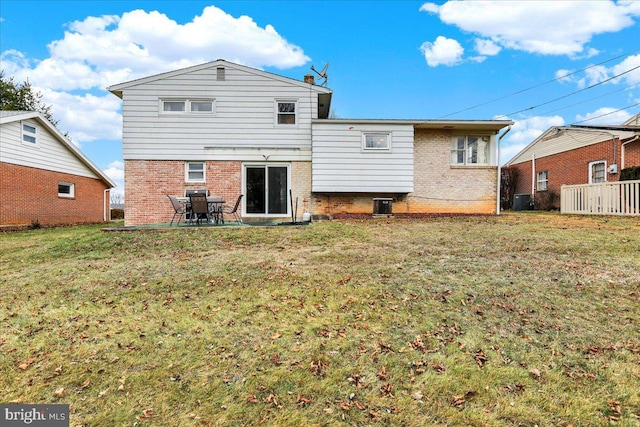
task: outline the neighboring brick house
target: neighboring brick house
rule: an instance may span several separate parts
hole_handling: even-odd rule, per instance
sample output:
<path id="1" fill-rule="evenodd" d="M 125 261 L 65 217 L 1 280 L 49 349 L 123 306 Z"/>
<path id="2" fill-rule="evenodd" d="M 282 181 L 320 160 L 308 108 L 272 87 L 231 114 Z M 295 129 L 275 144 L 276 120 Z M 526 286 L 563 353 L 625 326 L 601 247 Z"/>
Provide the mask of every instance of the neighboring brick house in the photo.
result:
<path id="1" fill-rule="evenodd" d="M 110 189 L 116 186 L 113 182 L 40 113 L 21 111 L 0 111 L 0 227 L 26 226 L 36 224 L 44 225 L 94 223 L 104 222 L 110 220 L 109 199 Z"/>
<path id="2" fill-rule="evenodd" d="M 170 221 L 173 211 L 166 195 L 183 195 L 186 190 L 204 188 L 232 203 L 242 193 L 241 215 L 246 221 L 291 219 L 294 209 L 299 219 L 303 211 L 314 215 L 373 214 L 375 198 L 391 199 L 393 214 L 442 213 L 494 214 L 497 210 L 497 132 L 513 123 L 505 120 L 372 120 L 328 119 L 333 91 L 315 83 L 311 74 L 300 81 L 221 60 L 115 85 L 107 89 L 123 100 L 123 156 L 125 163 L 125 184 L 126 226 Z"/>
<path id="3" fill-rule="evenodd" d="M 531 200 L 550 202 L 552 207 L 560 207 L 561 185 L 591 184 L 601 182 L 619 181 L 621 169 L 640 165 L 640 127 L 638 114 L 621 125 L 603 126 L 583 126 L 577 125 L 552 127 L 545 132 L 507 162 L 504 166 L 517 170 L 516 194 L 529 195 Z"/>

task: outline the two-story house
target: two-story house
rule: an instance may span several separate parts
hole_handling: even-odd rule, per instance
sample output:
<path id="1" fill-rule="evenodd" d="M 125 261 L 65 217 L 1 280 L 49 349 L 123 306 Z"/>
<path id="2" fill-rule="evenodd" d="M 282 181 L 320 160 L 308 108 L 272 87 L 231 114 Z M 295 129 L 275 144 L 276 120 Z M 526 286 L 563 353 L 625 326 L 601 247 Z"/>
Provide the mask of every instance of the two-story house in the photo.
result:
<path id="1" fill-rule="evenodd" d="M 391 199 L 393 214 L 435 213 L 495 214 L 497 210 L 498 132 L 513 123 L 505 120 L 368 120 L 328 119 L 333 91 L 314 83 L 313 76 L 307 75 L 300 81 L 221 60 L 114 85 L 108 89 L 123 100 L 123 155 L 125 163 L 126 225 L 168 222 L 173 212 L 166 195 L 181 195 L 191 189 L 205 189 L 230 201 L 244 194 L 241 213 L 244 220 L 287 219 L 299 203 L 297 215 L 306 211 L 313 215 L 324 215 L 373 213 L 375 198 Z"/>

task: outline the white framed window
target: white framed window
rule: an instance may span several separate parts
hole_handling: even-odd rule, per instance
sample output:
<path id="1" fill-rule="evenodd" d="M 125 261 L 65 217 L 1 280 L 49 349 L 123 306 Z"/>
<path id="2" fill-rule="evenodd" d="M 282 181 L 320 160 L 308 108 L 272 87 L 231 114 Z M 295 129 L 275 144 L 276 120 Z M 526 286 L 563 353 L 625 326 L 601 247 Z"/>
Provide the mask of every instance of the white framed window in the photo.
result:
<path id="1" fill-rule="evenodd" d="M 167 113 L 186 112 L 186 100 L 162 100 L 162 112 Z"/>
<path id="2" fill-rule="evenodd" d="M 363 150 L 390 150 L 391 146 L 391 135 L 388 133 L 380 133 L 368 132 L 363 134 Z"/>
<path id="3" fill-rule="evenodd" d="M 291 126 L 295 126 L 297 123 L 297 101 L 293 100 L 276 100 L 275 104 L 276 120 L 276 125 Z"/>
<path id="4" fill-rule="evenodd" d="M 22 126 L 21 130 L 22 136 L 22 141 L 24 145 L 38 146 L 38 136 L 37 127 L 33 124 L 29 122 L 22 122 Z"/>
<path id="5" fill-rule="evenodd" d="M 536 187 L 537 191 L 546 191 L 548 188 L 548 171 L 544 170 L 546 171 L 541 171 L 537 173 L 537 183 Z"/>
<path id="6" fill-rule="evenodd" d="M 185 167 L 185 182 L 205 182 L 206 178 L 205 171 L 205 162 L 186 162 Z"/>
<path id="7" fill-rule="evenodd" d="M 75 186 L 73 183 L 63 182 L 59 182 L 58 185 L 58 197 L 73 198 L 75 195 Z"/>
<path id="8" fill-rule="evenodd" d="M 490 147 L 490 136 L 480 136 L 463 135 L 453 137 L 451 147 L 451 165 L 489 165 Z"/>
<path id="9" fill-rule="evenodd" d="M 594 161 L 589 163 L 589 184 L 595 183 L 606 182 L 606 161 Z"/>
<path id="10" fill-rule="evenodd" d="M 160 111 L 165 114 L 191 113 L 202 114 L 202 113 L 209 114 L 215 113 L 215 99 L 165 99 L 160 101 Z"/>
<path id="11" fill-rule="evenodd" d="M 214 113 L 214 101 L 210 99 L 206 100 L 189 100 L 189 111 L 193 113 Z"/>

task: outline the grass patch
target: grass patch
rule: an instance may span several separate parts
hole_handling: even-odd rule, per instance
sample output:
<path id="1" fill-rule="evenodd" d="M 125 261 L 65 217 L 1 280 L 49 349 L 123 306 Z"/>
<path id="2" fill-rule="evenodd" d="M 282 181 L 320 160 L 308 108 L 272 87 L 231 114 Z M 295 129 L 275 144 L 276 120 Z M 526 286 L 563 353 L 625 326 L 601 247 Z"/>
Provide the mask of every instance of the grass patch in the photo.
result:
<path id="1" fill-rule="evenodd" d="M 609 426 L 636 426 L 640 420 L 640 227 L 638 218 L 583 217 L 527 213 L 487 217 L 320 222 L 304 227 L 189 229 L 106 234 L 97 226 L 32 230 L 0 235 L 0 274 L 0 388 L 3 402 L 71 404 L 71 426 L 138 425 L 208 426 L 277 425 L 356 425 Z"/>

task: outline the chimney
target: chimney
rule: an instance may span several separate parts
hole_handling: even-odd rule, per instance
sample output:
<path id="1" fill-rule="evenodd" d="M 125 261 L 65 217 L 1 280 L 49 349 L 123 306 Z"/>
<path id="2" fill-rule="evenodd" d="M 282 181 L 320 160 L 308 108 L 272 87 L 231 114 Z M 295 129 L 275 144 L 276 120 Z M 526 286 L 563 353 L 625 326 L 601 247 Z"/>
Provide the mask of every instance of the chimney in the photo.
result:
<path id="1" fill-rule="evenodd" d="M 308 84 L 315 85 L 315 82 L 314 77 L 312 74 L 308 74 L 304 76 L 304 82 Z"/>

